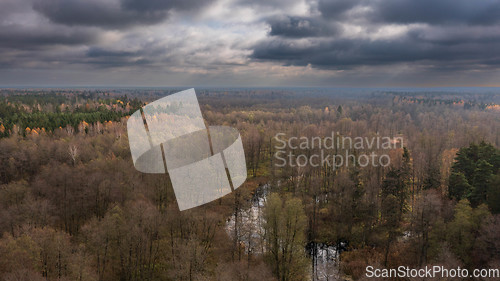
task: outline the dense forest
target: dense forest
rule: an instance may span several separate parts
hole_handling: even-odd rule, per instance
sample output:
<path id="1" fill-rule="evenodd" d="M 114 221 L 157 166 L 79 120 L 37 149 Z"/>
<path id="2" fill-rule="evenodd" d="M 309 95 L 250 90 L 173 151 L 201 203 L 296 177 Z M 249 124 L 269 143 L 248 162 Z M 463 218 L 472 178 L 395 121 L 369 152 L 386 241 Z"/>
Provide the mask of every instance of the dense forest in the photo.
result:
<path id="1" fill-rule="evenodd" d="M 135 171 L 128 146 L 126 123 L 128 116 L 142 106 L 179 89 L 1 89 L 0 97 L 0 280 L 99 280 L 246 280 L 364 280 L 366 265 L 383 267 L 440 265 L 451 268 L 500 268 L 500 93 L 419 91 L 362 91 L 353 93 L 346 89 L 196 89 L 203 115 L 208 125 L 225 125 L 237 128 L 242 136 L 248 172 L 248 180 L 231 194 L 200 207 L 180 212 L 168 174 L 146 174 Z M 308 166 L 276 165 L 277 134 L 282 133 L 286 138 L 315 137 L 325 139 L 333 132 L 350 137 L 382 136 L 402 138 L 401 146 L 389 150 L 390 166 L 362 166 L 359 162 L 333 169 L 327 165 Z M 317 261 L 317 245 L 334 248 L 338 256 L 323 264 Z M 286 147 L 287 152 L 310 155 L 318 152 L 318 147 Z M 252 212 L 256 200 L 263 203 L 256 216 Z M 375 148 L 363 148 L 364 152 L 380 152 Z"/>

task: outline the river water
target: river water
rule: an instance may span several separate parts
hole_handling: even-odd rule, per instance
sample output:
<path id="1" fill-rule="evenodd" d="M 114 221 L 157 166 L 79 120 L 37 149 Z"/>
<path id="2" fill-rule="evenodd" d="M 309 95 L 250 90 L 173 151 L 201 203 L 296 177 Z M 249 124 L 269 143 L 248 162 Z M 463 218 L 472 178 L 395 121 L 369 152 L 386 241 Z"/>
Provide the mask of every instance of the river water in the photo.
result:
<path id="1" fill-rule="evenodd" d="M 252 198 L 252 203 L 250 207 L 240 212 L 238 219 L 240 224 L 238 237 L 241 247 L 245 249 L 245 252 L 255 254 L 262 254 L 264 251 L 264 245 L 263 241 L 264 233 L 264 227 L 263 211 L 267 196 L 270 192 L 270 185 L 266 184 L 257 188 Z M 331 246 L 323 244 L 310 242 L 306 247 L 306 251 L 311 261 L 310 274 L 312 281 L 324 281 L 341 280 L 339 268 L 339 256 L 340 252 L 338 249 L 345 248 L 344 243 L 338 246 Z M 231 238 L 235 239 L 235 214 L 227 221 L 226 228 Z"/>

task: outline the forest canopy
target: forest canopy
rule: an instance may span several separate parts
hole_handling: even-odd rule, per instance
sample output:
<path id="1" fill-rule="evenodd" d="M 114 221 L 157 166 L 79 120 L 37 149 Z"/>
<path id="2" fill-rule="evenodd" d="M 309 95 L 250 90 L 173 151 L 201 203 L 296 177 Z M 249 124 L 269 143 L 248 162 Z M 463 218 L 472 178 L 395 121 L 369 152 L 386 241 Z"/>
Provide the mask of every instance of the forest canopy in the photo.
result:
<path id="1" fill-rule="evenodd" d="M 135 169 L 131 158 L 126 126 L 128 114 L 147 104 L 180 89 L 153 89 L 1 89 L 0 97 L 0 281 L 25 280 L 137 281 L 184 280 L 292 281 L 349 279 L 364 280 L 367 265 L 391 268 L 403 265 L 414 268 L 436 265 L 452 268 L 500 268 L 500 192 L 499 159 L 500 137 L 500 95 L 470 92 L 412 91 L 375 91 L 353 94 L 344 89 L 196 89 L 203 116 L 208 125 L 224 125 L 239 129 L 244 147 L 248 178 L 242 186 L 225 197 L 180 213 L 168 174 L 144 174 Z M 285 141 L 284 151 L 314 156 L 319 145 L 300 145 L 301 139 L 322 141 L 333 132 L 343 137 L 370 139 L 376 135 L 402 140 L 386 150 L 390 166 L 360 165 L 359 161 L 336 169 L 324 166 L 281 166 L 274 156 Z M 331 154 L 340 154 L 342 147 L 320 146 Z M 377 149 L 366 145 L 352 153 L 371 153 Z"/>
<path id="2" fill-rule="evenodd" d="M 452 166 L 449 181 L 449 196 L 455 200 L 467 199 L 471 202 L 473 206 L 477 206 L 481 204 L 487 204 L 494 213 L 500 213 L 500 150 L 495 148 L 494 146 L 485 142 L 477 144 L 472 144 L 468 147 L 463 147 L 457 152 L 456 161 Z"/>

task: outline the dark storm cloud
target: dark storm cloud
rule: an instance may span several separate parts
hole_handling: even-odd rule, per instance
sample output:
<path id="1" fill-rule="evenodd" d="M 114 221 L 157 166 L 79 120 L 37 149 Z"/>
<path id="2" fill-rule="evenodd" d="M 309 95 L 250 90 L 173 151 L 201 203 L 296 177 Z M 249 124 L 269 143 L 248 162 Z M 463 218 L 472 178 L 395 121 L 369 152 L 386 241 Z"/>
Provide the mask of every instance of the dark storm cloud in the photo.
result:
<path id="1" fill-rule="evenodd" d="M 373 66 L 403 63 L 442 64 L 446 64 L 450 67 L 471 67 L 475 65 L 492 65 L 492 59 L 499 58 L 496 50 L 500 49 L 500 39 L 486 44 L 476 43 L 466 44 L 462 42 L 458 44 L 448 44 L 432 43 L 426 40 L 421 40 L 416 33 L 405 37 L 391 40 L 347 39 L 313 40 L 301 43 L 286 39 L 275 38 L 261 42 L 255 46 L 252 56 L 254 59 L 280 62 L 285 65 L 297 65 L 304 66 L 309 64 L 315 67 L 329 69 L 349 69 L 353 67 L 368 65 Z"/>
<path id="2" fill-rule="evenodd" d="M 166 18 L 168 14 L 167 10 L 147 11 L 140 11 L 123 8 L 120 2 L 116 1 L 104 0 L 40 0 L 35 3 L 33 8 L 48 18 L 55 23 L 73 26 L 75 25 L 94 26 L 119 29 L 126 28 L 132 25 L 143 24 L 152 24 L 160 22 Z"/>
<path id="3" fill-rule="evenodd" d="M 90 47 L 84 55 L 77 63 L 84 64 L 93 65 L 100 68 L 111 68 L 128 67 L 139 66 L 151 68 L 155 68 L 165 63 L 172 63 L 171 56 L 173 55 L 161 45 L 153 43 L 146 44 L 136 50 L 131 51 L 129 50 L 113 49 L 97 47 Z"/>
<path id="4" fill-rule="evenodd" d="M 108 57 L 105 59 L 96 59 L 86 60 L 79 63 L 84 63 L 87 65 L 91 65 L 95 66 L 99 68 L 108 68 L 129 67 L 140 66 L 147 67 L 151 67 L 156 61 L 150 59 L 144 58 L 137 58 L 131 57 L 124 56 L 120 57 Z"/>
<path id="5" fill-rule="evenodd" d="M 143 12 L 148 12 L 162 10 L 168 10 L 187 11 L 198 10 L 215 1 L 213 0 L 170 0 L 166 1 L 158 0 L 122 0 L 122 5 L 125 9 L 138 11 Z"/>
<path id="6" fill-rule="evenodd" d="M 11 0 L 2 0 L 0 3 L 0 49 L 5 50 L 10 49 L 18 51 L 27 50 L 35 50 L 48 49 L 55 46 L 73 46 L 83 44 L 90 44 L 96 42 L 99 34 L 97 30 L 90 28 L 72 27 L 56 25 L 40 19 L 32 9 L 32 3 L 28 0 L 23 1 Z"/>
<path id="7" fill-rule="evenodd" d="M 348 12 L 358 8 L 367 8 L 365 16 L 367 20 L 384 23 L 418 23 L 441 24 L 481 24 L 486 25 L 498 22 L 500 21 L 500 0 L 479 0 L 475 1 L 465 0 L 401 0 L 319 0 L 317 6 L 323 17 L 333 20 L 348 19 Z"/>
<path id="8" fill-rule="evenodd" d="M 46 64 L 53 62 L 59 65 L 65 64 L 72 65 L 90 65 L 102 68 L 141 65 L 151 65 L 164 63 L 169 55 L 170 51 L 166 50 L 168 44 L 162 43 L 153 34 L 147 39 L 143 37 L 141 26 L 160 23 L 167 19 L 170 14 L 177 11 L 186 16 L 188 12 L 198 12 L 215 0 L 176 0 L 170 1 L 150 0 L 15 0 L 1 0 L 0 6 L 0 65 L 10 67 Z M 110 49 L 108 44 L 111 35 L 118 44 Z M 118 29 L 119 33 L 107 33 L 104 29 Z"/>
<path id="9" fill-rule="evenodd" d="M 122 51 L 118 51 L 110 50 L 96 47 L 92 47 L 87 51 L 86 55 L 89 57 L 95 58 L 102 57 L 125 57 L 136 56 L 138 52 Z"/>
<path id="10" fill-rule="evenodd" d="M 374 6 L 374 15 L 375 19 L 382 22 L 401 23 L 418 23 L 441 24 L 470 24 L 489 25 L 500 21 L 500 0 L 478 0 L 474 1 L 466 0 L 420 0 L 416 1 L 412 0 L 385 0 L 383 1 L 376 1 L 377 5 Z"/>
<path id="11" fill-rule="evenodd" d="M 318 18 L 303 17 L 291 16 L 283 16 L 279 17 L 274 17 L 267 20 L 267 22 L 270 26 L 271 30 L 269 34 L 273 36 L 293 37 L 298 38 L 309 37 L 330 36 L 335 34 L 339 31 L 339 27 L 335 23 L 328 22 Z"/>
<path id="12" fill-rule="evenodd" d="M 339 19 L 343 14 L 357 6 L 361 5 L 364 2 L 361 0 L 319 0 L 318 3 L 318 9 L 325 18 L 334 19 Z"/>
<path id="13" fill-rule="evenodd" d="M 84 29 L 75 29 L 56 26 L 37 26 L 36 28 L 13 24 L 0 26 L 0 47 L 4 48 L 27 49 L 37 49 L 49 47 L 55 45 L 70 45 L 89 44 L 95 42 L 97 37 L 96 33 L 92 31 Z"/>
<path id="14" fill-rule="evenodd" d="M 316 6 L 319 16 L 305 18 L 286 16 L 268 22 L 271 29 L 268 38 L 255 44 L 251 57 L 256 60 L 278 62 L 284 65 L 309 65 L 320 68 L 345 69 L 360 66 L 374 66 L 404 63 L 413 63 L 431 65 L 437 67 L 441 64 L 446 64 L 446 68 L 462 68 L 484 65 L 494 66 L 500 55 L 496 50 L 500 50 L 500 29 L 497 25 L 500 21 L 500 0 L 475 1 L 459 0 L 421 0 L 417 1 L 409 0 L 319 0 Z M 364 36 L 352 36 L 347 32 L 325 32 L 324 27 L 343 23 L 356 24 L 368 33 Z M 407 26 L 407 30 L 392 36 L 384 36 L 382 27 L 390 25 Z M 370 37 L 370 33 L 378 33 L 378 36 Z M 417 26 L 408 26 L 410 24 L 422 24 Z"/>
<path id="15" fill-rule="evenodd" d="M 213 1 L 195 0 L 176 0 L 172 1 L 148 0 L 37 0 L 33 6 L 34 9 L 56 23 L 73 26 L 73 25 L 94 26 L 117 29 L 124 29 L 134 25 L 147 25 L 159 23 L 166 19 L 171 11 L 175 10 L 180 11 L 196 11 Z"/>
<path id="16" fill-rule="evenodd" d="M 419 48 L 404 41 L 394 42 L 384 41 L 372 42 L 360 39 L 354 40 L 343 39 L 339 40 L 317 41 L 308 42 L 305 46 L 289 40 L 274 40 L 263 42 L 256 47 L 252 56 L 257 59 L 282 61 L 287 65 L 300 65 L 302 66 L 310 64 L 316 67 L 339 69 L 348 68 L 359 65 L 378 65 L 396 62 L 402 59 L 407 61 L 423 59 L 424 57 Z"/>
<path id="17" fill-rule="evenodd" d="M 442 31 L 437 34 L 433 34 L 434 30 L 416 29 L 410 30 L 407 34 L 409 38 L 415 42 L 424 43 L 431 45 L 443 45 L 452 47 L 459 45 L 473 45 L 478 46 L 482 45 L 486 47 L 491 44 L 496 44 L 500 43 L 500 29 L 496 32 L 487 32 L 479 30 L 468 30 L 468 32 L 463 32 L 467 28 L 458 26 L 456 27 L 447 29 L 449 32 Z M 483 53 L 484 51 L 477 50 Z"/>

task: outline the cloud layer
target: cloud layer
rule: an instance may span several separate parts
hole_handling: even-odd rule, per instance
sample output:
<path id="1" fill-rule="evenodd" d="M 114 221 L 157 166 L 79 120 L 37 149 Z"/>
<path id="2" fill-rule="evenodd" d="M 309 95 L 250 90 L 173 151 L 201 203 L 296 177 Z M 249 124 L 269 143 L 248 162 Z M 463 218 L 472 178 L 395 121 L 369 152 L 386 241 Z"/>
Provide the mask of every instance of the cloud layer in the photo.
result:
<path id="1" fill-rule="evenodd" d="M 216 85 L 251 86 L 276 85 L 359 86 L 498 85 L 500 60 L 500 0 L 441 0 L 292 0 L 253 1 L 231 0 L 175 0 L 169 1 L 147 0 L 3 0 L 0 7 L 0 85 L 27 84 L 57 84 L 60 80 L 70 84 L 131 85 Z"/>

